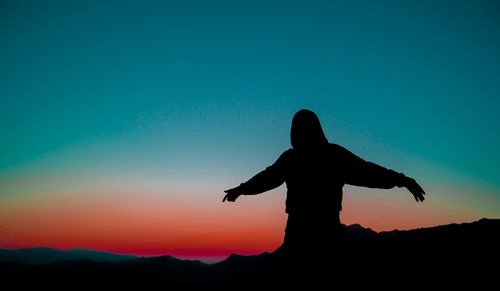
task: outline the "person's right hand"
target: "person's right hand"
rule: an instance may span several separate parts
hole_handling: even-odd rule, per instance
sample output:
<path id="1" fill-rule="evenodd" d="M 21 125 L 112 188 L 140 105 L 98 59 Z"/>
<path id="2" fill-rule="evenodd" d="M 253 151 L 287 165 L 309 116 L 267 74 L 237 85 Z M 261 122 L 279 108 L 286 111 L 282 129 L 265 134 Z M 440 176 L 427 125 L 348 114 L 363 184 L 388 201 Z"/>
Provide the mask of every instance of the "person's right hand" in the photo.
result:
<path id="1" fill-rule="evenodd" d="M 233 202 L 242 194 L 240 191 L 239 187 L 235 187 L 237 188 L 228 189 L 230 190 L 226 190 L 223 192 L 227 193 L 224 197 L 222 202 L 224 202 L 227 200 L 231 202 Z"/>
<path id="2" fill-rule="evenodd" d="M 421 187 L 414 179 L 410 178 L 409 178 L 405 181 L 405 185 L 404 186 L 412 193 L 415 198 L 417 202 L 421 202 L 425 200 L 424 196 L 425 194 L 424 190 Z"/>

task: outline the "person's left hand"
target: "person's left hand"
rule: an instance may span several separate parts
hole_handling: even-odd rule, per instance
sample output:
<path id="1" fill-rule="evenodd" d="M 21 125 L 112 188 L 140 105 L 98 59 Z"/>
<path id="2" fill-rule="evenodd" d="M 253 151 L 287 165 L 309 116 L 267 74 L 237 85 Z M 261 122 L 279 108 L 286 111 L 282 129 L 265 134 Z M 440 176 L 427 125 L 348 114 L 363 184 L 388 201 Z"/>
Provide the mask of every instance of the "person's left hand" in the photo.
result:
<path id="1" fill-rule="evenodd" d="M 239 187 L 235 187 L 237 188 L 228 189 L 230 190 L 226 190 L 223 192 L 227 193 L 224 197 L 222 202 L 224 202 L 227 200 L 231 202 L 235 202 L 236 199 L 242 194 L 240 191 Z"/>
<path id="2" fill-rule="evenodd" d="M 406 181 L 404 186 L 412 193 L 415 198 L 417 202 L 422 202 L 426 199 L 424 197 L 425 193 L 421 186 L 413 179 L 412 178 L 408 178 Z"/>

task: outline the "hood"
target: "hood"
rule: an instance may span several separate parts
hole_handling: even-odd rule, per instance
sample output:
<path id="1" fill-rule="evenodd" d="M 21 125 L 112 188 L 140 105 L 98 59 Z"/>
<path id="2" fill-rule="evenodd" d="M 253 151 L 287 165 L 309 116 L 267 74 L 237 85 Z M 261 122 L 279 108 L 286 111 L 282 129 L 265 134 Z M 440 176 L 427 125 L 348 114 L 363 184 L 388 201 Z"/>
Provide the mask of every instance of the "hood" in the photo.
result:
<path id="1" fill-rule="evenodd" d="M 295 114 L 292 121 L 291 132 L 291 143 L 293 148 L 301 150 L 304 149 L 313 149 L 328 143 L 328 141 L 323 131 L 319 120 L 315 113 L 311 111 L 306 109 L 302 109 Z"/>

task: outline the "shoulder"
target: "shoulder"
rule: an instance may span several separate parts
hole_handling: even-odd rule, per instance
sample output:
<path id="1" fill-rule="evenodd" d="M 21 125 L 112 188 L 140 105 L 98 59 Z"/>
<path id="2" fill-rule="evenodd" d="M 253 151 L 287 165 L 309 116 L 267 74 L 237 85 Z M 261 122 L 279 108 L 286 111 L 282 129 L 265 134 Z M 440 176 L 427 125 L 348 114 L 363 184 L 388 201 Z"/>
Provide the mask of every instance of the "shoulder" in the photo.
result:
<path id="1" fill-rule="evenodd" d="M 344 147 L 340 145 L 332 143 L 329 143 L 328 148 L 329 146 L 329 151 L 338 156 L 344 157 L 348 157 L 355 156 L 353 153 Z"/>
<path id="2" fill-rule="evenodd" d="M 329 143 L 328 146 L 328 150 L 336 152 L 350 152 L 347 149 L 340 145 L 333 143 Z"/>
<path id="3" fill-rule="evenodd" d="M 294 150 L 293 149 L 289 149 L 285 151 L 284 151 L 275 162 L 273 165 L 274 166 L 281 166 L 288 165 L 293 158 L 294 154 Z"/>
<path id="4" fill-rule="evenodd" d="M 284 162 L 292 160 L 295 154 L 295 150 L 292 148 L 285 150 L 279 157 L 277 161 L 278 162 Z"/>
<path id="5" fill-rule="evenodd" d="M 295 150 L 292 148 L 290 148 L 286 150 L 281 154 L 280 159 L 282 158 L 286 159 L 292 157 L 294 154 Z"/>

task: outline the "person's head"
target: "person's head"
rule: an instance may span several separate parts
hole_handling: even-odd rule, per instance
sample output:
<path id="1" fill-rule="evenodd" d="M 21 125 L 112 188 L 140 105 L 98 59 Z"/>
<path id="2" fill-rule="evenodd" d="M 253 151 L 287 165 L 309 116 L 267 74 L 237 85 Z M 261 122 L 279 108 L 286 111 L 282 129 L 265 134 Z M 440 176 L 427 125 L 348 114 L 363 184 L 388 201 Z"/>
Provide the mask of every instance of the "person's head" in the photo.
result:
<path id="1" fill-rule="evenodd" d="M 294 149 L 311 149 L 329 143 L 323 131 L 319 120 L 315 113 L 311 111 L 306 109 L 302 109 L 295 114 L 292 121 L 291 132 L 291 144 Z"/>

